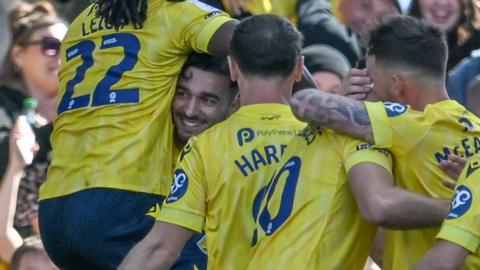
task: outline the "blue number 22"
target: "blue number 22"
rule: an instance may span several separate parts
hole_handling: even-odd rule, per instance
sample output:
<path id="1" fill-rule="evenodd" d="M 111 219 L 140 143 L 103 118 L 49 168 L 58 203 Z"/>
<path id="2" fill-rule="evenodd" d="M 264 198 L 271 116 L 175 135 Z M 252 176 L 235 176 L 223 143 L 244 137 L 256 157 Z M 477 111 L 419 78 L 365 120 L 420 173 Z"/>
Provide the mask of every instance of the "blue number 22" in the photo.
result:
<path id="1" fill-rule="evenodd" d="M 258 216 L 258 223 L 267 236 L 272 235 L 288 218 L 292 213 L 295 194 L 301 167 L 301 159 L 297 156 L 292 156 L 285 164 L 273 177 L 269 184 L 260 190 L 254 201 L 253 210 L 253 214 L 255 221 Z M 270 201 L 275 192 L 280 176 L 285 173 L 288 173 L 281 196 L 280 207 L 276 216 L 272 217 L 268 207 Z M 252 241 L 252 247 L 257 243 L 257 230 L 255 230 Z M 266 196 L 266 200 L 261 211 L 259 209 L 265 196 Z"/>
<path id="2" fill-rule="evenodd" d="M 135 35 L 127 33 L 116 33 L 114 34 L 106 35 L 102 37 L 101 50 L 116 47 L 122 47 L 124 50 L 124 57 L 120 63 L 109 68 L 105 76 L 97 85 L 93 91 L 91 106 L 98 106 L 111 104 L 128 103 L 138 103 L 139 99 L 139 88 L 119 89 L 111 90 L 112 86 L 119 81 L 124 73 L 132 69 L 137 62 L 140 48 L 140 43 L 138 39 Z M 66 50 L 66 60 L 67 62 L 77 57 L 81 57 L 82 63 L 76 70 L 74 78 L 67 82 L 66 86 L 66 90 L 59 104 L 58 110 L 58 114 L 66 111 L 89 106 L 90 100 L 90 94 L 74 97 L 73 96 L 75 86 L 84 80 L 86 71 L 94 65 L 93 52 L 95 48 L 95 43 L 90 40 L 84 40 L 71 47 Z"/>

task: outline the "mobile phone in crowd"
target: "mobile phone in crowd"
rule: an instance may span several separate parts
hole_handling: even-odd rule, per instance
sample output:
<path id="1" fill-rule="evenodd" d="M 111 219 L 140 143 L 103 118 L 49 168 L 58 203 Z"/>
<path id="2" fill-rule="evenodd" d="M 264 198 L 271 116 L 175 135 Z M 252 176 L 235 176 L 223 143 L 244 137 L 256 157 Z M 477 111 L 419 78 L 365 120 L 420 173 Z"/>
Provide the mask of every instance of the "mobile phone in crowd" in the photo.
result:
<path id="1" fill-rule="evenodd" d="M 366 59 L 367 58 L 363 57 L 359 59 L 356 64 L 355 68 L 360 69 L 365 69 L 366 67 Z"/>
<path id="2" fill-rule="evenodd" d="M 32 163 L 34 156 L 35 135 L 33 130 L 30 124 L 29 124 L 25 115 L 20 115 L 17 120 L 18 126 L 18 131 L 20 135 L 19 139 L 16 140 L 16 144 L 22 157 L 24 162 L 28 165 Z"/>

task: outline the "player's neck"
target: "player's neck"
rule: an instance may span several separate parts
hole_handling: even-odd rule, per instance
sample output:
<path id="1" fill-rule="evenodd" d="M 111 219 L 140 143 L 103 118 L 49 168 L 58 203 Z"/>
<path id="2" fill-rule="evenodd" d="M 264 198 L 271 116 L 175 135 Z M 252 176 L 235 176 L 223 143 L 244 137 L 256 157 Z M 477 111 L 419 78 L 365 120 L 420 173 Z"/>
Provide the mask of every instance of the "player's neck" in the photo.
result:
<path id="1" fill-rule="evenodd" d="M 422 93 L 411 98 L 411 102 L 408 102 L 414 110 L 421 111 L 423 111 L 427 105 L 436 103 L 445 100 L 449 99 L 448 95 L 445 89 L 430 89 L 426 91 L 424 90 L 420 90 Z"/>
<path id="2" fill-rule="evenodd" d="M 245 105 L 261 103 L 274 103 L 287 104 L 291 96 L 293 82 L 289 83 L 256 79 L 253 80 L 245 81 L 239 85 L 240 89 L 240 101 L 242 106 Z"/>
<path id="3" fill-rule="evenodd" d="M 181 151 L 185 145 L 187 143 L 181 139 L 175 134 L 174 135 L 174 143 L 177 150 Z"/>

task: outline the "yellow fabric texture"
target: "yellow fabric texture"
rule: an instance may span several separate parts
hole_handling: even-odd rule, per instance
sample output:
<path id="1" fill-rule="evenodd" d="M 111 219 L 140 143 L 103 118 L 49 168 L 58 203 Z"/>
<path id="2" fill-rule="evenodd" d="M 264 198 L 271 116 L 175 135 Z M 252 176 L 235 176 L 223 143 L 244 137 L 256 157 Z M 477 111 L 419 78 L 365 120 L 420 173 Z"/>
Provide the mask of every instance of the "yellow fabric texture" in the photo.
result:
<path id="1" fill-rule="evenodd" d="M 257 222 L 258 243 L 254 247 L 254 256 L 248 269 L 362 269 L 368 257 L 376 230 L 376 226 L 368 222 L 361 216 L 347 178 L 348 171 L 355 165 L 365 162 L 374 163 L 391 172 L 391 157 L 388 152 L 374 149 L 365 143 L 327 130 L 308 128 L 302 136 L 297 136 L 288 146 L 283 158 L 282 169 L 277 172 L 278 180 L 276 185 L 272 184 L 266 193 Z"/>
<path id="2" fill-rule="evenodd" d="M 40 200 L 54 198 L 90 188 L 103 187 L 164 195 L 168 194 L 170 184 L 173 159 L 173 127 L 170 110 L 178 75 L 190 51 L 205 52 L 212 37 L 218 28 L 231 19 L 227 14 L 194 0 L 179 2 L 170 2 L 163 0 L 153 0 L 148 3 L 147 19 L 141 29 L 134 29 L 132 25 L 122 27 L 117 31 L 96 16 L 93 5 L 79 15 L 71 25 L 62 45 L 60 74 L 59 111 L 51 138 L 53 149 L 53 159 L 49 169 L 47 181 L 40 189 Z"/>
<path id="3" fill-rule="evenodd" d="M 442 225 L 436 239 L 442 239 L 447 240 L 465 248 L 473 254 L 468 256 L 465 265 L 464 269 L 480 269 L 480 260 L 478 260 L 480 253 L 478 248 L 480 244 L 480 230 L 478 225 L 480 221 L 480 204 L 479 200 L 480 190 L 480 156 L 478 155 L 469 160 L 462 173 L 457 184 L 455 195 L 452 200 L 451 211 L 449 215 Z"/>
<path id="4" fill-rule="evenodd" d="M 427 106 L 423 111 L 416 111 L 409 107 L 398 103 L 365 102 L 373 130 L 375 145 L 390 150 L 394 157 L 394 174 L 397 185 L 402 188 L 435 198 L 449 198 L 453 197 L 453 192 L 442 184 L 442 180 L 449 179 L 447 175 L 440 170 L 439 165 L 442 160 L 446 160 L 448 154 L 456 154 L 467 158 L 480 153 L 480 119 L 475 116 L 454 100 L 444 100 Z M 439 228 L 417 230 L 386 230 L 383 268 L 387 270 L 392 269 L 411 269 L 416 262 L 434 245 Z"/>
<path id="5" fill-rule="evenodd" d="M 179 225 L 198 232 L 205 231 L 208 254 L 208 269 L 245 269 L 250 260 L 252 254 L 250 242 L 255 226 L 255 221 L 252 212 L 253 203 L 259 190 L 267 184 L 271 176 L 268 169 L 278 163 L 287 143 L 305 126 L 294 117 L 289 106 L 271 103 L 248 105 L 242 107 L 227 119 L 201 133 L 198 137 L 192 137 L 180 154 L 174 176 L 171 194 L 167 197 L 160 213 L 159 220 Z"/>

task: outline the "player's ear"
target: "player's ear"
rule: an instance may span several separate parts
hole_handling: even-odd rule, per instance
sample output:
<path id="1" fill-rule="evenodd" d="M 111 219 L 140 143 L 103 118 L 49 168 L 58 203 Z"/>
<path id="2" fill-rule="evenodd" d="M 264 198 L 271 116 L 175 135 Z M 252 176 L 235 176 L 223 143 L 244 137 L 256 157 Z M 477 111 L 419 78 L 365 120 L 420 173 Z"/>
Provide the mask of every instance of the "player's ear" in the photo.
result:
<path id="1" fill-rule="evenodd" d="M 227 58 L 229 66 L 230 73 L 230 77 L 232 81 L 237 81 L 238 79 L 238 66 L 235 60 L 229 55 Z"/>
<path id="2" fill-rule="evenodd" d="M 400 74 L 396 73 L 398 74 L 393 74 L 391 78 L 392 79 L 393 87 L 393 93 L 395 100 L 396 101 L 404 103 L 405 102 L 408 88 L 408 84 L 406 80 L 405 81 L 405 77 Z"/>
<path id="3" fill-rule="evenodd" d="M 302 56 L 298 58 L 295 65 L 293 73 L 294 77 L 294 80 L 298 82 L 302 79 L 302 76 L 304 68 L 304 56 Z"/>
<path id="4" fill-rule="evenodd" d="M 240 93 L 237 93 L 237 94 L 233 100 L 232 100 L 228 109 L 228 115 L 230 115 L 237 111 L 239 109 L 240 105 Z"/>

